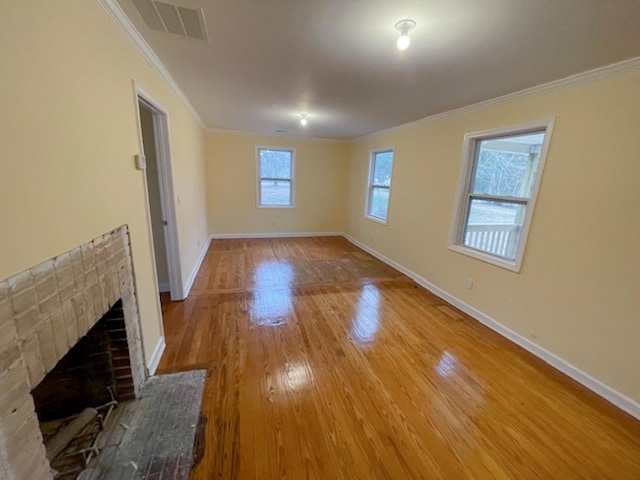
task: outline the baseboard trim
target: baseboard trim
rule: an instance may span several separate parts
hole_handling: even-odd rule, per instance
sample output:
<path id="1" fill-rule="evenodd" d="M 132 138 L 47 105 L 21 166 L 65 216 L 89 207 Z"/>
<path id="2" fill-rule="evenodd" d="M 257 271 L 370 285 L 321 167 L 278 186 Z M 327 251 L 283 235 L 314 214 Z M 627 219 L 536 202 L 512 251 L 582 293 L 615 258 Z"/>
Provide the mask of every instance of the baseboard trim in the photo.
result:
<path id="1" fill-rule="evenodd" d="M 171 288 L 170 287 L 170 283 L 159 283 L 158 286 L 159 292 L 163 293 L 168 292 L 170 292 Z"/>
<path id="2" fill-rule="evenodd" d="M 156 371 L 163 353 L 165 349 L 166 345 L 164 335 L 159 340 L 153 353 L 149 361 L 148 366 L 149 375 L 154 375 Z"/>
<path id="3" fill-rule="evenodd" d="M 194 283 L 196 277 L 203 262 L 211 242 L 211 237 L 209 237 L 206 242 L 195 264 L 193 269 L 186 282 L 183 289 L 184 295 L 184 299 L 187 298 Z"/>
<path id="4" fill-rule="evenodd" d="M 489 328 L 518 345 L 603 398 L 612 404 L 640 421 L 640 404 L 589 375 L 560 357 L 501 324 L 494 319 L 438 287 L 419 275 L 359 241 L 350 235 L 344 234 L 344 238 L 368 253 L 401 272 L 432 293 L 458 308 Z"/>
<path id="5" fill-rule="evenodd" d="M 261 238 L 282 238 L 305 237 L 315 237 L 338 236 L 344 236 L 343 232 L 290 232 L 286 233 L 237 233 L 211 234 L 210 239 L 238 239 Z"/>

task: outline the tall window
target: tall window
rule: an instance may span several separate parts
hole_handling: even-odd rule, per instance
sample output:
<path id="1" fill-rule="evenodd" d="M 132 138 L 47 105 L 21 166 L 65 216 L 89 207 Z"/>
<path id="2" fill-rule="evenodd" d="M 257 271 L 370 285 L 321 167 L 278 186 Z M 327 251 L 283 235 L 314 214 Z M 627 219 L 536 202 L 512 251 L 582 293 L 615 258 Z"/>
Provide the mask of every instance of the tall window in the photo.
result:
<path id="1" fill-rule="evenodd" d="M 393 149 L 385 149 L 381 150 L 375 150 L 371 152 L 366 209 L 366 216 L 371 219 L 382 223 L 386 223 L 388 215 L 392 170 L 394 155 Z"/>
<path id="2" fill-rule="evenodd" d="M 527 234 L 533 211 L 552 125 L 551 121 L 521 128 L 497 130 L 466 135 L 465 140 L 465 154 L 463 172 L 451 244 L 451 249 L 470 255 L 515 271 L 519 271 L 524 251 Z"/>
<path id="3" fill-rule="evenodd" d="M 287 149 L 267 148 L 257 147 L 257 189 L 258 207 L 290 208 L 294 206 L 294 191 L 293 186 L 295 153 L 293 149 Z"/>

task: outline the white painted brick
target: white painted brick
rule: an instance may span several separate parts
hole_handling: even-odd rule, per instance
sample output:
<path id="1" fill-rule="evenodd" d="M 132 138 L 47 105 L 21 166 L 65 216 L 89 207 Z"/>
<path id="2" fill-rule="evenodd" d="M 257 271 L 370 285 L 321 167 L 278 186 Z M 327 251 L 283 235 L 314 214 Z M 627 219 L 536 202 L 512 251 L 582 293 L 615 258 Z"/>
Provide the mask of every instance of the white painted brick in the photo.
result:
<path id="1" fill-rule="evenodd" d="M 88 330 L 87 326 L 88 324 L 86 316 L 88 315 L 85 309 L 84 292 L 80 292 L 70 300 L 73 307 L 74 314 L 74 318 L 76 325 L 76 329 L 78 334 L 78 338 L 83 337 Z"/>
<path id="2" fill-rule="evenodd" d="M 26 378 L 22 377 L 12 388 L 3 391 L 0 395 L 0 422 L 7 422 L 11 421 L 8 417 L 12 415 L 20 409 L 25 403 L 35 412 L 33 401 L 33 399 L 29 393 L 30 389 L 26 381 Z M 16 369 L 16 373 L 24 373 L 23 369 Z"/>
<path id="3" fill-rule="evenodd" d="M 38 326 L 42 321 L 42 317 L 36 304 L 32 308 L 15 317 L 15 325 L 19 338 L 23 339 L 30 335 Z"/>
<path id="4" fill-rule="evenodd" d="M 0 322 L 0 352 L 1 352 L 8 348 L 17 346 L 17 342 L 18 338 L 14 323 L 10 321 L 5 322 Z"/>
<path id="5" fill-rule="evenodd" d="M 64 304 L 64 303 L 68 301 L 77 293 L 77 289 L 76 284 L 73 282 L 68 285 L 59 288 L 59 294 L 60 302 Z"/>
<path id="6" fill-rule="evenodd" d="M 18 360 L 21 356 L 20 346 L 17 342 L 16 344 L 7 346 L 0 351 L 0 371 L 3 371 Z"/>
<path id="7" fill-rule="evenodd" d="M 39 347 L 38 337 L 34 334 L 23 340 L 22 349 L 22 357 L 27 367 L 30 388 L 33 388 L 44 378 L 45 370 L 43 359 Z"/>
<path id="8" fill-rule="evenodd" d="M 60 255 L 59 255 L 53 259 L 54 263 L 54 267 L 56 271 L 65 270 L 63 269 L 71 268 L 72 257 L 70 252 L 66 252 Z"/>
<path id="9" fill-rule="evenodd" d="M 91 285 L 97 282 L 98 280 L 98 274 L 96 269 L 94 268 L 93 268 L 89 270 L 85 270 L 85 285 Z"/>
<path id="10" fill-rule="evenodd" d="M 22 384 L 25 389 L 23 393 L 28 391 L 27 378 L 28 374 L 21 356 L 1 372 L 0 377 L 0 384 L 2 388 L 0 391 L 0 406 L 2 403 L 4 398 L 15 388 Z M 0 416 L 5 409 L 0 409 Z"/>
<path id="11" fill-rule="evenodd" d="M 8 298 L 4 298 L 0 297 L 0 326 L 7 323 L 14 323 L 10 321 L 14 315 L 12 307 L 10 302 Z"/>
<path id="12" fill-rule="evenodd" d="M 74 283 L 73 272 L 72 264 L 68 263 L 70 264 L 63 267 L 56 268 L 55 275 L 58 288 L 59 289 Z"/>
<path id="13" fill-rule="evenodd" d="M 11 438 L 6 452 L 8 460 L 8 469 L 13 478 L 24 480 L 34 478 L 35 473 L 42 471 L 42 465 L 48 463 L 42 442 L 42 437 L 39 429 L 36 424 L 35 430 L 31 425 L 25 425 Z"/>
<path id="14" fill-rule="evenodd" d="M 59 359 L 56 350 L 53 333 L 50 324 L 46 321 L 44 321 L 36 332 L 36 335 L 38 339 L 39 348 L 44 367 L 44 372 L 50 372 L 56 364 Z"/>
<path id="15" fill-rule="evenodd" d="M 56 292 L 55 294 L 49 297 L 44 300 L 41 300 L 40 305 L 40 311 L 43 317 L 49 315 L 51 312 L 60 308 L 60 298 Z"/>
<path id="16" fill-rule="evenodd" d="M 127 226 L 122 226 L 91 242 L 43 263 L 0 283 L 0 478 L 38 480 L 51 478 L 30 392 L 31 388 L 41 381 L 45 370 L 49 370 L 108 309 L 119 298 L 123 299 L 136 393 L 147 375 L 144 366 Z"/>
<path id="17" fill-rule="evenodd" d="M 63 357 L 68 350 L 66 326 L 65 323 L 62 308 L 52 312 L 47 320 L 52 330 L 53 336 L 53 342 L 55 346 L 56 356 L 59 359 Z"/>
<path id="18" fill-rule="evenodd" d="M 37 283 L 41 281 L 46 277 L 52 274 L 54 267 L 54 260 L 48 260 L 35 266 L 30 269 L 31 273 L 33 276 L 33 280 Z"/>
<path id="19" fill-rule="evenodd" d="M 83 244 L 81 248 L 82 250 L 82 261 L 85 272 L 88 272 L 95 269 L 95 265 L 96 261 L 94 251 L 93 243 Z"/>
<path id="20" fill-rule="evenodd" d="M 26 423 L 30 419 L 31 423 L 35 423 L 36 428 L 39 428 L 38 420 L 34 408 L 34 403 L 26 400 L 31 397 L 28 395 L 23 395 L 21 398 L 23 399 L 16 408 L 4 414 L 0 417 L 0 434 L 4 437 L 10 437 L 14 435 L 22 425 Z"/>
<path id="21" fill-rule="evenodd" d="M 74 306 L 73 301 L 68 301 L 63 306 L 63 315 L 67 337 L 67 344 L 69 349 L 74 345 L 80 337 L 80 334 L 78 330 L 76 314 Z"/>
<path id="22" fill-rule="evenodd" d="M 84 288 L 85 282 L 86 284 L 85 278 L 84 269 L 81 261 L 73 261 L 72 267 L 74 278 L 74 282 L 78 291 Z"/>
<path id="23" fill-rule="evenodd" d="M 33 285 L 33 278 L 31 272 L 27 270 L 27 271 L 21 273 L 7 279 L 8 287 L 9 285 L 10 295 L 18 292 Z"/>
<path id="24" fill-rule="evenodd" d="M 28 287 L 30 288 L 23 289 L 11 295 L 11 301 L 14 313 L 17 315 L 19 315 L 38 304 L 38 301 L 35 290 L 34 288 Z"/>
<path id="25" fill-rule="evenodd" d="M 35 290 L 38 298 L 40 302 L 56 294 L 57 290 L 56 279 L 53 270 L 52 270 L 49 275 L 45 277 L 41 280 L 35 284 Z"/>

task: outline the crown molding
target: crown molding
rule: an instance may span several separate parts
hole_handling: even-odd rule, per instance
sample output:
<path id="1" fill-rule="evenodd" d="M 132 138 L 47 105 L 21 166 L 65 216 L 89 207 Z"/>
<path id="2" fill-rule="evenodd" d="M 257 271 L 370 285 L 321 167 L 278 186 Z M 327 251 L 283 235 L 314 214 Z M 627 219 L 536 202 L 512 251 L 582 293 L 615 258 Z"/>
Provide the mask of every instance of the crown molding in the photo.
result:
<path id="1" fill-rule="evenodd" d="M 206 128 L 205 133 L 222 134 L 249 135 L 273 137 L 300 140 L 317 141 L 339 143 L 348 143 L 351 139 L 346 139 L 326 137 L 321 137 L 307 136 L 288 133 L 276 133 L 255 131 L 218 128 Z"/>
<path id="2" fill-rule="evenodd" d="M 509 103 L 534 96 L 550 93 L 568 88 L 585 84 L 613 76 L 640 71 L 640 57 L 635 57 L 623 61 L 601 67 L 529 88 L 462 107 L 429 116 L 421 119 L 350 139 L 353 140 L 360 140 L 386 133 L 402 130 L 420 125 L 485 109 Z"/>
<path id="3" fill-rule="evenodd" d="M 162 62 L 131 21 L 116 0 L 97 0 L 98 3 L 122 32 L 134 45 L 138 51 L 147 62 L 163 79 L 180 99 L 189 111 L 195 118 L 203 129 L 207 128 L 202 119 Z"/>

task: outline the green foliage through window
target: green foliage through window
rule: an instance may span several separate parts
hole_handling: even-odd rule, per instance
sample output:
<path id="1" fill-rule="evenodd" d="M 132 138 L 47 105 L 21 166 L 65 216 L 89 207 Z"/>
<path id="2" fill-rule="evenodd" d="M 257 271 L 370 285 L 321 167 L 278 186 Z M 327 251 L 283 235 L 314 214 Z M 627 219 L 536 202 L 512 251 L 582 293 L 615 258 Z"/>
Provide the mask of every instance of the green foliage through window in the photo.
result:
<path id="1" fill-rule="evenodd" d="M 369 182 L 368 203 L 367 215 L 383 220 L 387 220 L 388 212 L 391 180 L 394 152 L 388 151 L 373 152 L 371 160 L 371 170 Z"/>

